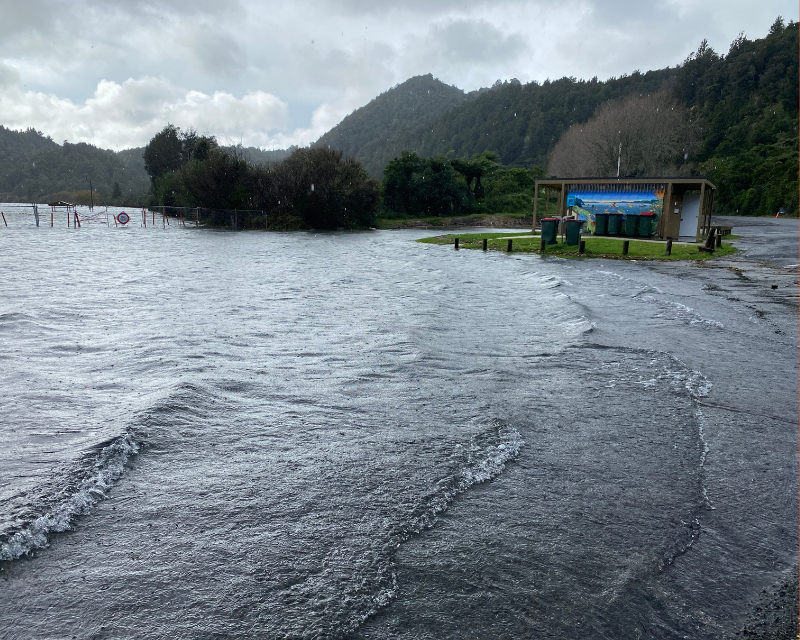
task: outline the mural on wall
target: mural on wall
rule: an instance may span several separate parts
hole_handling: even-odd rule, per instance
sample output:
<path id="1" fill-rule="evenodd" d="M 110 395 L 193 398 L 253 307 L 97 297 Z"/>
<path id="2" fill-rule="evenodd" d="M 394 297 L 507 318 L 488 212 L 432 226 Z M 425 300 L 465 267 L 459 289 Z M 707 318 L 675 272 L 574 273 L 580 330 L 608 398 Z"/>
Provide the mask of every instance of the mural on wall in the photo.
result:
<path id="1" fill-rule="evenodd" d="M 656 235 L 659 220 L 662 212 L 665 189 L 665 185 L 631 185 L 629 189 L 612 185 L 567 185 L 569 196 L 574 196 L 575 200 L 572 212 L 587 222 L 583 229 L 585 233 L 595 234 L 595 214 L 619 213 L 623 215 L 623 224 L 626 217 L 630 215 L 638 215 L 648 212 L 655 214 L 651 234 Z"/>

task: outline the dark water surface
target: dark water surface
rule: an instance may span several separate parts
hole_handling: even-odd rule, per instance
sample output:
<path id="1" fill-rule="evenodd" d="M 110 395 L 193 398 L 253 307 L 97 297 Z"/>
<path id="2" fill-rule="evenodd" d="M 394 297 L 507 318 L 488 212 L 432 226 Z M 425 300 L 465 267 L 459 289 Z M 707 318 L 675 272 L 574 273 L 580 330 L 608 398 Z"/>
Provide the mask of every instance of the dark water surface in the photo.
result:
<path id="1" fill-rule="evenodd" d="M 771 590 L 796 580 L 798 556 L 798 352 L 797 261 L 741 258 L 705 266 L 567 260 L 464 251 L 412 242 L 427 231 L 342 234 L 275 234 L 87 225 L 79 231 L 33 227 L 21 214 L 0 238 L 0 638 L 729 638 L 749 623 Z M 770 222 L 746 228 L 752 243 L 774 232 L 796 253 L 798 228 Z"/>

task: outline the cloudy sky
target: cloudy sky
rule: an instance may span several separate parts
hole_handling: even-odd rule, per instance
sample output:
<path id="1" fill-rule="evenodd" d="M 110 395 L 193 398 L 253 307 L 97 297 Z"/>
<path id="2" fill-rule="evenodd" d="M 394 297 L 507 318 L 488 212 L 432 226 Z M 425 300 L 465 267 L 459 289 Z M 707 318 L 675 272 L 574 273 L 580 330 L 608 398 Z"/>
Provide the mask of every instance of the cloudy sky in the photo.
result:
<path id="1" fill-rule="evenodd" d="M 402 0 L 398 2 L 343 0 L 252 1 L 248 0 L 0 0 L 0 124 L 14 129 L 34 127 L 58 140 L 87 141 L 103 148 L 121 149 L 144 144 L 168 122 L 217 135 L 223 141 L 270 148 L 307 144 L 381 92 L 412 76 L 429 73 L 466 91 L 514 77 L 524 82 L 566 76 L 602 78 L 678 64 L 705 38 L 722 54 L 741 30 L 751 39 L 764 36 L 777 15 L 798 21 L 797 0 L 565 0 L 558 2 L 539 0 Z"/>

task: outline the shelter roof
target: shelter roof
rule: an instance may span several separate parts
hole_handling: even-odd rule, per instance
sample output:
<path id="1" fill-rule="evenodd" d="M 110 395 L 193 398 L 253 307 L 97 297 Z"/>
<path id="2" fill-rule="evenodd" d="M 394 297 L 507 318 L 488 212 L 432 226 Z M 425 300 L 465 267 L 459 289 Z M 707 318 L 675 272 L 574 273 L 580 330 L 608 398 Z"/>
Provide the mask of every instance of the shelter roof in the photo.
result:
<path id="1" fill-rule="evenodd" d="M 707 188 L 715 190 L 716 186 L 705 177 L 697 176 L 691 177 L 683 176 L 677 177 L 656 176 L 652 177 L 591 177 L 535 178 L 535 186 L 547 186 L 559 189 L 565 184 L 621 185 L 631 185 L 661 183 L 683 184 L 686 188 L 700 188 L 704 183 Z"/>

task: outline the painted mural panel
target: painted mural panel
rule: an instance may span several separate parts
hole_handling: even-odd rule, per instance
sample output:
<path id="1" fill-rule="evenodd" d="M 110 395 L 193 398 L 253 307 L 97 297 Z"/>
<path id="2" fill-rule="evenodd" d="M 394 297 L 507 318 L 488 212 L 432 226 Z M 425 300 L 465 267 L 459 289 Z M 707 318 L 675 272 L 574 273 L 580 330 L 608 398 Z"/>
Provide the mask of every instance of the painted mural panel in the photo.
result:
<path id="1" fill-rule="evenodd" d="M 638 215 L 648 212 L 655 214 L 652 226 L 652 236 L 657 234 L 658 221 L 662 213 L 665 190 L 665 185 L 631 185 L 630 189 L 613 185 L 568 185 L 568 194 L 575 197 L 574 213 L 587 222 L 584 228 L 584 232 L 594 234 L 595 230 L 595 214 L 619 213 L 623 215 L 623 225 L 626 217 L 630 215 Z"/>

